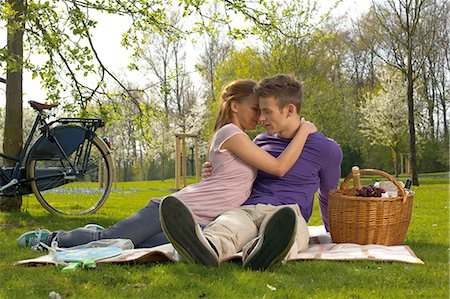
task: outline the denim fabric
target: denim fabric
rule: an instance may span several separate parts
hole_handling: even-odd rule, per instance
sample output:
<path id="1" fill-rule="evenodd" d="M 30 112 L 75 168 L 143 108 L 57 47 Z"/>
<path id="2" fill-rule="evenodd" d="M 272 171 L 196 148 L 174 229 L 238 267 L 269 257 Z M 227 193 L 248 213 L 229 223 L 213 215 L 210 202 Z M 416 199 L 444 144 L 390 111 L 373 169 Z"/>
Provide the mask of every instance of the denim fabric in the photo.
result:
<path id="1" fill-rule="evenodd" d="M 52 236 L 50 239 L 57 240 L 59 247 L 71 247 L 102 239 L 114 239 L 118 238 L 129 239 L 132 241 L 136 248 L 151 247 L 157 246 L 162 244 L 169 243 L 162 231 L 159 215 L 159 203 L 150 201 L 146 206 L 134 214 L 117 223 L 101 232 L 96 232 L 83 228 L 79 228 L 69 231 L 61 231 Z"/>

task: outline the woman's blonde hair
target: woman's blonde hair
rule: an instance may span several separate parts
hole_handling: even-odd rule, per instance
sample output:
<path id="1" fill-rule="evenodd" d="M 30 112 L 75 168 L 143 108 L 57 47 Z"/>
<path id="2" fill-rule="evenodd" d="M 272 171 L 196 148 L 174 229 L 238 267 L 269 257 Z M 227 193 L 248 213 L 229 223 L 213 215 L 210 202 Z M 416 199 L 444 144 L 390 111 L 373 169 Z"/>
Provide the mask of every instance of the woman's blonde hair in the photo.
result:
<path id="1" fill-rule="evenodd" d="M 254 89 L 257 82 L 253 80 L 249 79 L 239 79 L 231 82 L 224 87 L 221 94 L 218 113 L 214 127 L 214 131 L 216 131 L 226 124 L 231 123 L 232 117 L 231 106 L 231 102 L 234 101 L 240 103 L 247 97 L 254 94 Z"/>

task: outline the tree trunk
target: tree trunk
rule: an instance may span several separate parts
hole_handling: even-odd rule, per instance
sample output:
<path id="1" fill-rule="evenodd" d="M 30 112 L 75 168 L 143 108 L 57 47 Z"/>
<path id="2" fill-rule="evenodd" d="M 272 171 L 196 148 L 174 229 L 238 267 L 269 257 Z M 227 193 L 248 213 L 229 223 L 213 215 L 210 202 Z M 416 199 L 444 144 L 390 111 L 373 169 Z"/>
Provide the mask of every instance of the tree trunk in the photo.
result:
<path id="1" fill-rule="evenodd" d="M 394 173 L 395 177 L 398 177 L 399 173 L 398 157 L 398 146 L 391 149 L 392 160 L 394 168 Z"/>
<path id="2" fill-rule="evenodd" d="M 8 20 L 7 33 L 7 49 L 9 54 L 12 59 L 7 59 L 6 95 L 5 118 L 3 149 L 4 153 L 11 156 L 18 157 L 23 146 L 22 135 L 23 130 L 22 125 L 22 86 L 23 40 L 23 25 L 24 5 L 22 0 L 7 0 L 12 9 L 16 11 L 13 18 Z M 22 202 L 21 195 L 14 197 L 0 197 L 0 211 L 16 211 L 20 210 Z M 14 161 L 5 161 L 5 166 L 11 166 L 15 164 Z"/>
<path id="3" fill-rule="evenodd" d="M 413 74 L 411 61 L 408 61 L 409 65 L 407 75 L 407 92 L 408 114 L 409 136 L 410 163 L 411 173 L 412 177 L 413 185 L 419 186 L 416 158 L 416 151 L 415 126 L 414 114 L 413 89 Z"/>
<path id="4" fill-rule="evenodd" d="M 427 103 L 428 117 L 429 133 L 429 137 L 433 142 L 437 136 L 434 125 L 434 112 L 436 100 L 435 91 L 435 84 L 433 63 L 428 56 L 429 69 L 427 74 L 427 69 L 424 63 L 422 74 L 423 76 L 423 84 L 424 92 Z M 432 75 L 429 83 L 429 76 L 428 74 Z"/>
<path id="5" fill-rule="evenodd" d="M 440 95 L 441 108 L 442 110 L 443 115 L 442 120 L 443 118 L 444 131 L 444 135 L 443 137 L 444 141 L 444 145 L 448 147 L 449 143 L 449 125 L 447 121 L 447 102 L 448 100 L 445 95 L 443 91 Z M 443 86 L 442 90 L 445 90 Z M 443 85 L 446 83 L 442 83 Z"/>
<path id="6" fill-rule="evenodd" d="M 411 173 L 412 181 L 412 185 L 419 186 L 417 167 L 416 158 L 416 148 L 414 111 L 414 84 L 413 55 L 413 43 L 412 39 L 413 31 L 414 30 L 411 26 L 410 19 L 410 13 L 409 11 L 411 3 L 407 3 L 405 7 L 406 19 L 406 32 L 408 37 L 407 40 L 407 63 L 406 67 L 407 83 L 407 92 L 408 114 L 409 136 L 410 164 Z M 415 7 L 416 13 L 420 13 L 420 7 Z"/>

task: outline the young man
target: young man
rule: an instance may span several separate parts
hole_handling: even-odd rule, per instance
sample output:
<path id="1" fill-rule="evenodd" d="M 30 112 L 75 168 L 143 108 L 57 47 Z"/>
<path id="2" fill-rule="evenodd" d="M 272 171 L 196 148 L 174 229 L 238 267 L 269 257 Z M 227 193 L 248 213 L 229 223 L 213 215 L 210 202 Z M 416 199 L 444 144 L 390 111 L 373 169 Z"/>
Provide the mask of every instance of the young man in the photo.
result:
<path id="1" fill-rule="evenodd" d="M 309 239 L 307 223 L 312 213 L 314 195 L 319 189 L 319 202 L 324 225 L 328 230 L 328 218 L 327 211 L 329 191 L 337 188 L 342 160 L 342 152 L 338 144 L 319 133 L 313 133 L 309 137 L 298 160 L 285 176 L 278 177 L 259 171 L 253 186 L 252 193 L 245 203 L 239 208 L 229 210 L 219 216 L 201 231 L 190 211 L 176 198 L 165 199 L 160 206 L 160 212 L 162 227 L 167 236 L 184 260 L 197 263 L 218 266 L 220 261 L 242 250 L 243 254 L 243 266 L 253 269 L 269 269 L 279 264 L 291 255 L 307 248 Z M 301 124 L 300 110 L 302 102 L 302 84 L 290 75 L 277 75 L 261 80 L 254 91 L 258 94 L 261 113 L 260 119 L 267 133 L 258 135 L 253 142 L 274 156 L 278 156 L 289 143 Z"/>

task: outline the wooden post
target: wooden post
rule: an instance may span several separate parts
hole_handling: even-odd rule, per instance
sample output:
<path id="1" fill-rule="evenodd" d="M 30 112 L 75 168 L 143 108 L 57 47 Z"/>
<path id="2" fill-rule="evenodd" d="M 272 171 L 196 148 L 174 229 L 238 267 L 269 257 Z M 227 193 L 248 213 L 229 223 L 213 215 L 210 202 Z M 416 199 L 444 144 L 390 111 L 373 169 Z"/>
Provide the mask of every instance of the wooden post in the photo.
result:
<path id="1" fill-rule="evenodd" d="M 411 164 L 410 157 L 408 154 L 406 161 L 406 173 L 407 175 L 411 174 L 410 168 L 411 170 Z"/>
<path id="2" fill-rule="evenodd" d="M 100 159 L 98 165 L 98 189 L 102 189 L 103 187 L 103 174 L 104 176 L 103 170 L 102 159 Z"/>
<path id="3" fill-rule="evenodd" d="M 194 155 L 195 163 L 194 161 L 195 168 L 196 182 L 198 182 L 200 181 L 199 168 L 198 150 L 198 142 L 197 138 L 195 138 L 194 149 Z"/>
<path id="4" fill-rule="evenodd" d="M 107 171 L 106 162 L 103 168 L 102 166 L 103 174 L 103 181 L 102 188 L 106 188 L 107 184 L 106 180 L 107 176 Z M 111 179 L 110 177 L 109 179 Z"/>
<path id="5" fill-rule="evenodd" d="M 176 187 L 175 187 L 178 191 L 180 188 L 180 140 L 178 136 L 176 136 L 176 148 L 175 167 L 175 175 Z"/>
<path id="6" fill-rule="evenodd" d="M 119 176 L 118 171 L 119 173 L 119 169 L 115 167 L 114 168 L 114 172 L 113 170 L 114 178 L 114 189 L 117 189 L 117 181 Z"/>
<path id="7" fill-rule="evenodd" d="M 180 188 L 180 184 L 181 176 L 183 176 L 183 186 L 186 187 L 187 185 L 187 163 L 186 142 L 186 138 L 191 137 L 189 138 L 194 138 L 195 156 L 195 170 L 196 180 L 199 181 L 200 177 L 198 168 L 199 168 L 198 156 L 198 152 L 197 135 L 193 134 L 175 134 L 176 140 L 176 154 L 175 169 L 175 173 L 176 189 L 179 190 Z M 181 168 L 181 174 L 179 173 Z"/>
<path id="8" fill-rule="evenodd" d="M 187 185 L 187 170 L 186 151 L 186 142 L 185 136 L 182 136 L 182 146 L 181 150 L 182 164 L 181 166 L 182 170 L 183 182 L 183 187 L 186 187 Z"/>
<path id="9" fill-rule="evenodd" d="M 400 154 L 400 173 L 403 174 L 404 172 L 404 154 Z"/>

